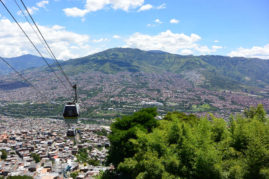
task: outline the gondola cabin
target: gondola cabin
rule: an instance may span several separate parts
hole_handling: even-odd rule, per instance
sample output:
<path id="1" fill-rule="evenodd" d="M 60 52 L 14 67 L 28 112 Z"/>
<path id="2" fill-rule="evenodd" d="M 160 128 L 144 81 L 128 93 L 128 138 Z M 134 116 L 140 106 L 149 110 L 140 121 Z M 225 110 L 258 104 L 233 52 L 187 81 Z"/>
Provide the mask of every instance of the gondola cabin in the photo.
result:
<path id="1" fill-rule="evenodd" d="M 76 136 L 77 132 L 77 130 L 73 128 L 72 129 L 68 129 L 67 134 L 65 134 L 69 137 L 73 137 Z"/>
<path id="2" fill-rule="evenodd" d="M 64 119 L 78 119 L 79 115 L 79 104 L 77 103 L 67 103 L 64 108 L 63 115 Z"/>

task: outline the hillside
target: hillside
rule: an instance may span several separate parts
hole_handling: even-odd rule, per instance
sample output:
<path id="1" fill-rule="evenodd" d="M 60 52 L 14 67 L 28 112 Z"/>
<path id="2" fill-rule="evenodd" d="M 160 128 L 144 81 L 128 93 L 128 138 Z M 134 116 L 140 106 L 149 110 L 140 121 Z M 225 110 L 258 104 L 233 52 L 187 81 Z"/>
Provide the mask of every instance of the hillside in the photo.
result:
<path id="1" fill-rule="evenodd" d="M 240 112 L 250 106 L 257 106 L 257 104 L 263 104 L 266 110 L 269 111 L 269 92 L 268 83 L 269 61 L 256 59 L 238 58 L 234 58 L 219 56 L 184 56 L 172 54 L 160 51 L 144 51 L 136 49 L 120 48 L 111 49 L 92 55 L 62 62 L 63 67 L 72 82 L 78 85 L 79 100 L 81 103 L 82 112 L 80 116 L 98 119 L 111 119 L 124 114 L 129 114 L 142 108 L 151 105 L 158 105 L 161 115 L 169 111 L 181 111 L 193 113 L 200 115 L 210 112 L 222 117 L 228 118 L 227 114 L 236 113 Z M 72 93 L 62 86 L 51 71 L 43 67 L 24 71 L 24 76 L 35 85 L 48 98 L 49 102 L 44 102 L 44 99 L 32 88 L 28 84 L 21 83 L 16 75 L 0 76 L 0 114 L 11 115 L 17 114 L 21 116 L 26 116 L 30 114 L 34 116 L 49 116 L 61 115 L 63 105 L 66 101 L 70 101 L 72 97 Z M 43 103 L 49 103 L 53 100 L 53 111 L 51 105 L 47 106 Z M 64 79 L 58 70 L 57 74 Z"/>
<path id="2" fill-rule="evenodd" d="M 135 72 L 158 73 L 166 73 L 166 72 L 179 74 L 196 84 L 207 88 L 236 89 L 241 87 L 241 85 L 246 85 L 264 87 L 269 84 L 269 61 L 257 59 L 251 59 L 239 57 L 234 58 L 222 56 L 185 56 L 172 54 L 160 51 L 143 51 L 138 49 L 122 48 L 114 48 L 92 55 L 76 59 L 70 60 L 64 63 L 65 70 L 71 74 L 76 74 L 84 72 L 95 71 L 102 72 L 108 74 L 114 74 L 120 72 Z"/>
<path id="3" fill-rule="evenodd" d="M 16 70 L 20 71 L 25 70 L 31 68 L 39 67 L 44 66 L 46 65 L 42 58 L 37 56 L 31 55 L 27 54 L 29 55 L 24 55 L 12 58 L 5 58 Z M 5 63 L 0 60 L 0 75 L 7 74 L 13 71 L 5 64 Z M 53 64 L 51 63 L 55 62 L 51 59 L 46 58 L 49 64 Z"/>

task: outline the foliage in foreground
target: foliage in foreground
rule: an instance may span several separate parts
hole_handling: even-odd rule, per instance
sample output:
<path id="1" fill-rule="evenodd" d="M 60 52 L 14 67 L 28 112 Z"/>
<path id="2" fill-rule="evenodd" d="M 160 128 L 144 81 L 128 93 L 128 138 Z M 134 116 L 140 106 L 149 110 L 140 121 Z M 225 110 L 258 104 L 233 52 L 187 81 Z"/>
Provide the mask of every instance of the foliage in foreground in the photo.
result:
<path id="1" fill-rule="evenodd" d="M 105 172 L 102 178 L 146 178 L 144 179 L 176 178 L 268 178 L 269 174 L 269 121 L 261 104 L 256 108 L 252 108 L 245 111 L 245 116 L 239 115 L 232 117 L 229 122 L 211 115 L 203 118 L 199 118 L 195 116 L 177 112 L 169 113 L 165 116 L 164 120 L 158 121 L 153 118 L 157 114 L 155 109 L 145 109 L 130 116 L 126 116 L 117 120 L 111 125 L 112 132 L 109 137 L 111 143 L 111 147 L 109 152 L 108 161 L 114 165 L 116 170 L 112 172 Z"/>
<path id="2" fill-rule="evenodd" d="M 8 176 L 7 179 L 33 179 L 33 177 L 24 175 L 25 176 Z"/>
<path id="3" fill-rule="evenodd" d="M 2 160 L 6 160 L 7 159 L 7 155 L 8 155 L 6 150 L 1 150 L 1 154 L 2 152 L 1 157 Z"/>
<path id="4" fill-rule="evenodd" d="M 150 108 L 146 109 L 143 109 L 140 111 L 128 116 L 124 116 L 121 118 L 117 118 L 115 124 L 114 122 L 111 126 L 112 133 L 109 137 L 110 142 L 112 145 L 110 146 L 108 159 L 107 162 L 112 164 L 117 167 L 119 163 L 124 161 L 125 158 L 133 157 L 136 152 L 135 148 L 134 147 L 134 143 L 129 139 L 136 139 L 137 137 L 137 131 L 142 131 L 146 134 L 153 131 L 152 130 L 152 129 L 157 126 L 157 122 L 155 118 L 154 118 L 157 114 L 157 112 L 155 108 Z"/>

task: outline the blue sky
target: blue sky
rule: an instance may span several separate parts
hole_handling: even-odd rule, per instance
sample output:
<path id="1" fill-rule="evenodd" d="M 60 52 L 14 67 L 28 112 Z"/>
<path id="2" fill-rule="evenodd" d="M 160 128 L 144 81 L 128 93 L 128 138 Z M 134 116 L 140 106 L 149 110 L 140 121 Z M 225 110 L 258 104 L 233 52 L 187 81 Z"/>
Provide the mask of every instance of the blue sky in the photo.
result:
<path id="1" fill-rule="evenodd" d="M 188 55 L 188 54 L 201 55 L 211 54 L 235 56 L 256 57 L 269 59 L 269 0 L 171 0 L 85 0 L 81 1 L 77 0 L 32 0 L 25 2 L 36 21 L 37 21 L 56 54 L 58 58 L 63 59 L 74 58 L 87 55 L 113 47 L 128 47 L 139 48 L 145 50 L 164 50 L 172 53 Z M 30 45 L 25 39 L 1 5 L 0 8 L 0 31 L 0 48 L 5 50 L 0 52 L 0 56 L 8 57 L 13 56 L 29 53 L 36 54 Z M 37 39 L 35 35 L 29 27 L 13 1 L 5 0 L 6 4 L 16 16 L 23 26 L 33 39 Z M 41 46 L 40 42 L 36 41 L 37 45 Z"/>

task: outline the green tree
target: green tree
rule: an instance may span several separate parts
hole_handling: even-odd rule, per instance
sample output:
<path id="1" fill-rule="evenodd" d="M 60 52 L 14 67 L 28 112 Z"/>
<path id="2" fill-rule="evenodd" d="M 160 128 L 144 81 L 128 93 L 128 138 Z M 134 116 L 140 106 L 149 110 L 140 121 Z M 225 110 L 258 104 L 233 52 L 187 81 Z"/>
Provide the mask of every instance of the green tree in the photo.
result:
<path id="1" fill-rule="evenodd" d="M 79 149 L 78 154 L 76 156 L 78 161 L 82 163 L 87 163 L 89 158 L 88 155 L 87 149 Z"/>
<path id="2" fill-rule="evenodd" d="M 33 179 L 33 177 L 24 175 L 25 176 L 8 176 L 7 179 Z"/>
<path id="3" fill-rule="evenodd" d="M 78 172 L 72 172 L 71 174 L 70 172 L 70 177 L 73 177 L 71 178 L 76 179 L 77 175 L 78 177 Z"/>
<path id="4" fill-rule="evenodd" d="M 31 157 L 36 161 L 34 162 L 39 163 L 41 160 L 39 154 L 33 153 L 32 152 Z"/>
<path id="5" fill-rule="evenodd" d="M 254 118 L 255 118 L 260 121 L 263 122 L 267 121 L 266 120 L 266 110 L 265 112 L 264 108 L 262 104 L 258 104 L 257 109 L 256 107 L 256 112 Z"/>
<path id="6" fill-rule="evenodd" d="M 216 164 L 221 161 L 221 153 L 217 151 L 215 147 L 211 145 L 213 141 L 212 133 L 210 129 L 212 124 L 206 119 L 197 120 L 199 119 L 191 115 L 187 115 L 179 113 L 171 113 L 162 121 L 161 121 L 159 126 L 150 133 L 146 133 L 142 131 L 137 133 L 138 138 L 132 140 L 135 147 L 138 152 L 132 158 L 127 158 L 119 165 L 118 170 L 131 174 L 132 178 L 177 178 L 181 177 L 190 178 L 201 178 L 202 175 L 205 178 L 218 178 L 220 172 Z"/>
<path id="7" fill-rule="evenodd" d="M 100 161 L 99 161 L 96 159 L 90 159 L 87 161 L 89 165 L 98 166 L 100 165 Z"/>
<path id="8" fill-rule="evenodd" d="M 254 118 L 256 112 L 256 108 L 252 107 L 249 108 L 244 110 L 244 115 L 248 118 Z"/>
<path id="9" fill-rule="evenodd" d="M 100 165 L 100 161 L 99 161 L 96 159 L 89 158 L 88 152 L 86 148 L 82 149 L 79 149 L 78 154 L 76 155 L 78 162 L 86 164 L 87 163 L 90 165 L 96 166 Z"/>
<path id="10" fill-rule="evenodd" d="M 258 104 L 257 108 L 253 107 L 249 107 L 251 108 L 245 110 L 244 113 L 244 115 L 248 118 L 252 118 L 250 119 L 256 118 L 256 119 L 261 121 L 264 122 L 266 121 L 266 111 L 265 111 L 263 106 L 262 104 Z"/>
<path id="11" fill-rule="evenodd" d="M 132 142 L 131 143 L 131 139 L 136 139 L 137 137 L 137 130 L 141 130 L 147 133 L 152 131 L 152 129 L 158 125 L 157 121 L 155 118 L 157 114 L 157 112 L 156 108 L 147 108 L 140 110 L 140 111 L 128 116 L 124 116 L 121 118 L 117 118 L 115 122 L 111 125 L 111 133 L 109 136 L 109 138 L 111 145 L 109 149 L 109 155 L 108 153 L 107 164 L 111 163 L 116 167 L 117 167 L 119 163 L 124 161 L 124 158 L 132 157 L 135 153 L 136 151 Z"/>
<path id="12" fill-rule="evenodd" d="M 5 150 L 1 150 L 2 153 L 1 158 L 2 160 L 6 160 L 7 158 L 7 151 Z"/>
<path id="13" fill-rule="evenodd" d="M 110 172 L 108 171 L 103 173 L 103 178 L 139 178 L 143 179 L 176 178 L 236 178 L 240 179 L 257 178 L 268 178 L 269 170 L 269 123 L 262 105 L 258 105 L 257 108 L 251 108 L 245 117 L 238 115 L 231 118 L 230 122 L 217 118 L 212 115 L 208 117 L 199 118 L 195 116 L 177 112 L 169 113 L 156 125 L 149 129 L 143 125 L 148 123 L 136 123 L 133 121 L 146 121 L 143 114 L 140 119 L 134 119 L 134 116 L 140 116 L 136 114 L 123 118 L 112 125 L 112 133 L 109 138 L 115 148 L 119 149 L 119 153 L 123 155 L 120 161 L 116 161 L 116 170 Z M 123 140 L 115 142 L 113 136 Z M 123 149 L 116 147 L 122 147 Z"/>

